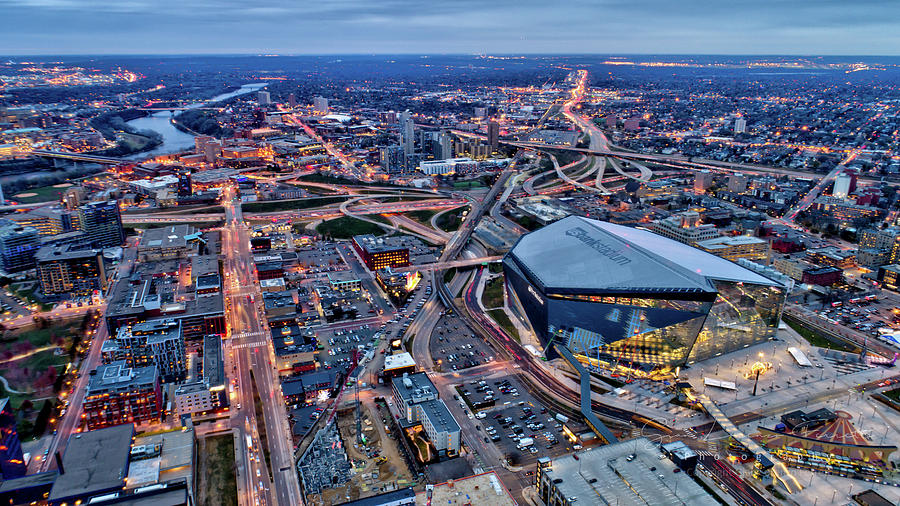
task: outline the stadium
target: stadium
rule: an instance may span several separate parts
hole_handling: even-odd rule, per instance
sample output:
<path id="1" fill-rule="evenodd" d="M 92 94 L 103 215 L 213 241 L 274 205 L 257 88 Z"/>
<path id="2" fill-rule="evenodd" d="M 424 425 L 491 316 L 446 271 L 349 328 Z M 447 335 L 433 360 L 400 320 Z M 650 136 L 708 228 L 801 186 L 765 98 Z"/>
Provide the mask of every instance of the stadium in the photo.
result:
<path id="1" fill-rule="evenodd" d="M 580 361 L 595 367 L 623 364 L 646 370 L 675 367 L 700 361 L 772 338 L 778 326 L 787 291 L 781 283 L 727 260 L 647 231 L 575 216 L 570 216 L 522 237 L 502 260 L 510 305 L 522 321 L 532 329 L 546 350 L 551 342 L 566 345 Z"/>

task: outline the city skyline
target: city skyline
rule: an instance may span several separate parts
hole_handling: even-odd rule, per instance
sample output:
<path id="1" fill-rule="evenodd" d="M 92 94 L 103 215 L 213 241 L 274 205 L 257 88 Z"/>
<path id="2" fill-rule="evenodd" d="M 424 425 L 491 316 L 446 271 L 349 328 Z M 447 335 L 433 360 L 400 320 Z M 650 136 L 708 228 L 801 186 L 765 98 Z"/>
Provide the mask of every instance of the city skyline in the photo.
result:
<path id="1" fill-rule="evenodd" d="M 491 506 L 601 504 L 753 505 L 900 504 L 900 373 L 900 54 L 873 56 L 900 47 L 891 29 L 900 4 L 867 0 L 851 7 L 835 1 L 725 3 L 603 0 L 554 6 L 525 2 L 415 4 L 408 0 L 346 0 L 294 5 L 281 0 L 122 0 L 0 0 L 6 30 L 0 34 L 0 65 L 0 385 L 0 502 L 16 505 L 420 506 L 464 501 Z"/>
<path id="2" fill-rule="evenodd" d="M 890 21 L 900 16 L 900 4 L 875 0 L 858 3 L 802 1 L 783 6 L 767 2 L 719 5 L 696 1 L 675 4 L 653 0 L 634 3 L 614 2 L 558 8 L 534 2 L 496 2 L 485 8 L 479 2 L 463 1 L 424 6 L 403 0 L 377 2 L 351 0 L 325 5 L 300 5 L 280 0 L 271 0 L 250 6 L 227 0 L 196 2 L 149 2 L 134 0 L 112 4 L 90 0 L 2 0 L 1 4 L 8 27 L 0 37 L 0 53 L 11 55 L 66 54 L 404 54 L 590 54 L 855 55 L 900 55 L 900 40 Z"/>

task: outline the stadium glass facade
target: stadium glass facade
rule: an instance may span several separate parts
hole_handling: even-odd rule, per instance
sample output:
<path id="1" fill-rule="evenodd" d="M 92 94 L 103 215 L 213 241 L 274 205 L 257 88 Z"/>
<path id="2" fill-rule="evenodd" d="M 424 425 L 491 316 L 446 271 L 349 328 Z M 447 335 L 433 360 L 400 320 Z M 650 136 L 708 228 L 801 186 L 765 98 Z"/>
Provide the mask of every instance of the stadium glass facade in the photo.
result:
<path id="1" fill-rule="evenodd" d="M 530 325 L 545 346 L 551 341 L 565 344 L 580 360 L 594 365 L 624 362 L 647 368 L 659 366 L 677 366 L 702 360 L 769 339 L 775 335 L 786 290 L 778 283 L 723 259 L 648 232 L 577 217 L 569 217 L 522 238 L 504 260 L 507 291 L 519 316 Z M 654 251 L 667 251 L 667 256 L 657 255 Z M 545 262 L 552 258 L 556 266 Z"/>

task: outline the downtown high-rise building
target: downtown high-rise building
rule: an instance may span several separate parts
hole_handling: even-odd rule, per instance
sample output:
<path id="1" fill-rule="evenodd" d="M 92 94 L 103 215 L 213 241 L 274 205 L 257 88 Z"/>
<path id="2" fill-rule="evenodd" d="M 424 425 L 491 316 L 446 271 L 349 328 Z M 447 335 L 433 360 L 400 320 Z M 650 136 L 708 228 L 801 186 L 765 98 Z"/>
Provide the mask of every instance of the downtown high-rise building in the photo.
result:
<path id="1" fill-rule="evenodd" d="M 288 96 L 288 103 L 289 107 L 293 109 L 293 108 L 297 107 L 298 103 L 297 101 L 296 94 L 291 92 Z"/>
<path id="2" fill-rule="evenodd" d="M 190 167 L 180 167 L 177 172 L 178 181 L 177 184 L 177 195 L 180 197 L 188 197 L 193 195 L 192 178 Z"/>
<path id="3" fill-rule="evenodd" d="M 746 128 L 747 124 L 746 119 L 742 117 L 735 118 L 734 127 L 734 134 L 738 134 L 746 132 Z"/>
<path id="4" fill-rule="evenodd" d="M 313 100 L 313 106 L 316 113 L 327 114 L 329 110 L 329 102 L 327 98 L 320 96 L 316 96 Z"/>
<path id="5" fill-rule="evenodd" d="M 496 152 L 499 146 L 499 124 L 494 121 L 490 121 L 487 125 L 487 140 L 492 152 Z"/>
<path id="6" fill-rule="evenodd" d="M 257 101 L 259 106 L 266 106 L 271 104 L 271 99 L 269 91 L 259 91 Z"/>
<path id="7" fill-rule="evenodd" d="M 18 272 L 34 268 L 35 264 L 35 255 L 40 246 L 39 232 L 36 228 L 29 226 L 24 226 L 4 218 L 0 223 L 0 260 L 2 264 L 3 271 L 10 273 Z"/>
<path id="8" fill-rule="evenodd" d="M 728 176 L 727 183 L 728 192 L 729 191 L 736 193 L 742 193 L 747 190 L 748 182 L 748 177 L 741 173 L 735 173 Z"/>
<path id="9" fill-rule="evenodd" d="M 851 191 L 851 183 L 852 179 L 850 175 L 845 172 L 841 172 L 834 179 L 832 195 L 838 198 L 847 198 Z"/>
<path id="10" fill-rule="evenodd" d="M 411 156 L 415 151 L 415 126 L 409 110 L 405 110 L 400 115 L 399 119 L 400 141 L 400 145 L 405 156 Z"/>
<path id="11" fill-rule="evenodd" d="M 712 184 L 713 180 L 713 174 L 708 170 L 703 170 L 695 173 L 694 186 L 694 191 L 697 193 L 702 193 L 706 191 Z"/>
<path id="12" fill-rule="evenodd" d="M 383 171 L 390 174 L 400 172 L 404 163 L 403 152 L 400 146 L 384 146 L 379 149 L 380 163 Z"/>
<path id="13" fill-rule="evenodd" d="M 71 295 L 88 295 L 97 290 L 105 290 L 107 286 L 107 277 L 102 250 L 89 248 L 73 244 L 47 245 L 38 250 L 35 256 L 38 278 L 41 284 L 41 292 L 46 295 L 54 296 Z"/>
<path id="14" fill-rule="evenodd" d="M 453 144 L 452 135 L 447 131 L 445 130 L 440 132 L 439 141 L 439 148 L 435 154 L 435 158 L 443 160 L 446 159 L 453 158 Z"/>
<path id="15" fill-rule="evenodd" d="M 116 200 L 113 200 L 87 203 L 79 208 L 79 225 L 93 247 L 105 248 L 121 246 L 124 241 L 124 234 L 119 209 Z"/>

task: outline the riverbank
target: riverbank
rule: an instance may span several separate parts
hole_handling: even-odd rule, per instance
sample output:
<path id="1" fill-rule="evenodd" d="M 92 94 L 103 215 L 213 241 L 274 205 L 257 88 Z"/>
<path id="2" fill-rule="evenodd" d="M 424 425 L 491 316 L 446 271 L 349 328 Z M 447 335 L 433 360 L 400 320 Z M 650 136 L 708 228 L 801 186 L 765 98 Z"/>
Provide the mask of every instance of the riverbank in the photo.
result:
<path id="1" fill-rule="evenodd" d="M 182 124 L 177 118 L 181 115 L 176 115 L 169 111 L 160 111 L 143 117 L 134 119 L 126 123 L 139 131 L 149 130 L 159 134 L 163 140 L 161 144 L 138 155 L 129 155 L 129 158 L 136 159 L 140 156 L 146 157 L 194 150 L 194 137 L 204 131 L 190 124 Z M 226 101 L 232 98 L 254 92 L 266 87 L 269 83 L 253 83 L 243 85 L 236 90 L 213 97 L 208 100 L 190 105 L 187 112 L 209 104 Z"/>

